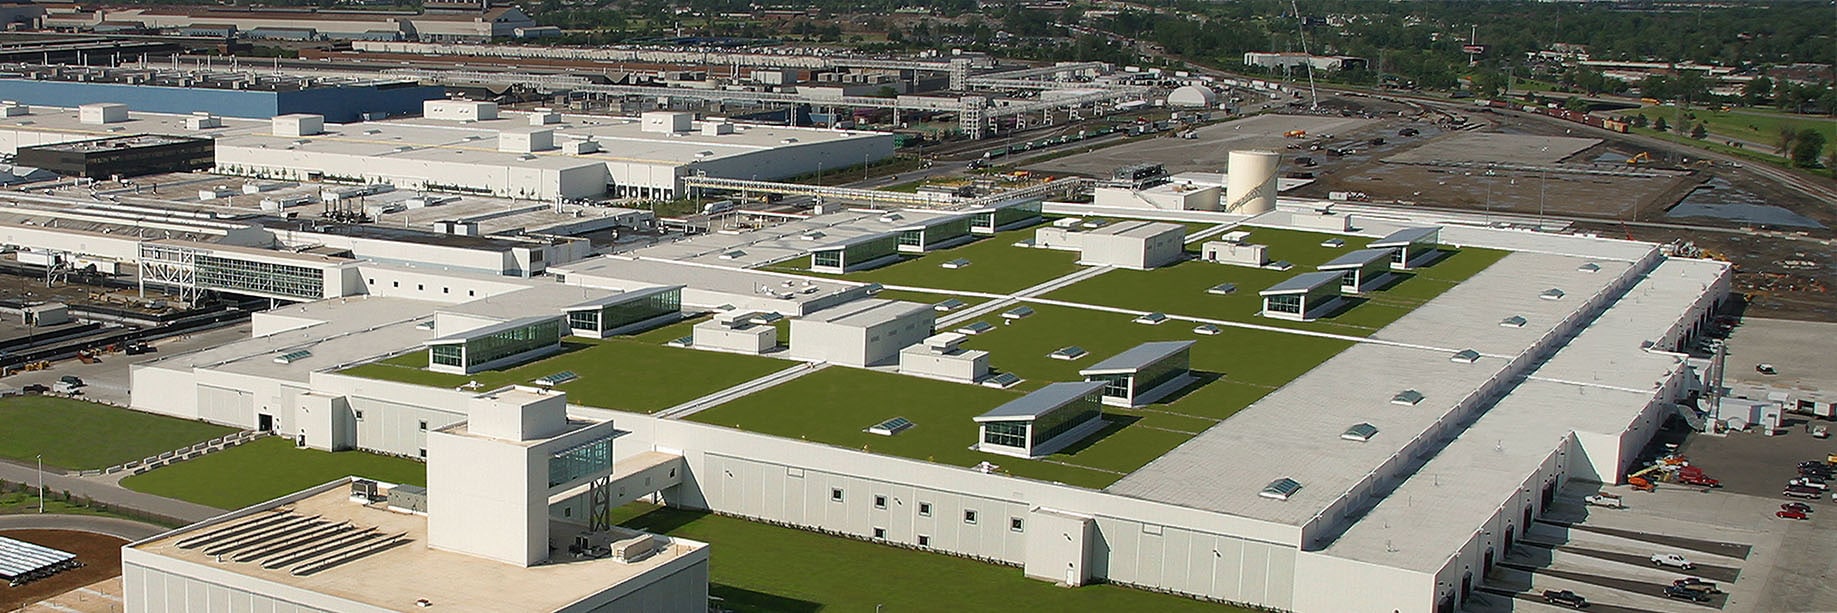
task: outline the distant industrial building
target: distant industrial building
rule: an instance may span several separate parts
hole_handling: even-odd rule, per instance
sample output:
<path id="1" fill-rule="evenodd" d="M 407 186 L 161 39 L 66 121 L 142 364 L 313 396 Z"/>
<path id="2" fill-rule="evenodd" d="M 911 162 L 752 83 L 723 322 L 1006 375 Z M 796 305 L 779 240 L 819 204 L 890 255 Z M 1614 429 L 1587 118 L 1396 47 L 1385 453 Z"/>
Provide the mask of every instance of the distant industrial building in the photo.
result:
<path id="1" fill-rule="evenodd" d="M 157 6 L 153 7 L 122 7 L 64 12 L 45 18 L 46 27 L 85 31 L 104 31 L 111 24 L 134 24 L 138 29 L 179 33 L 188 30 L 194 35 L 220 35 L 227 31 L 290 30 L 310 29 L 316 39 L 342 40 L 470 42 L 520 38 L 538 28 L 538 24 L 518 7 L 494 7 L 473 11 L 432 10 L 422 13 L 383 11 L 298 8 L 264 8 Z"/>
<path id="2" fill-rule="evenodd" d="M 26 105 L 72 107 L 90 103 L 120 103 L 135 112 L 185 114 L 202 113 L 216 116 L 265 119 L 280 115 L 300 113 L 322 115 L 328 122 L 341 123 L 419 113 L 425 101 L 445 98 L 444 87 L 422 85 L 413 79 L 387 78 L 290 77 L 258 72 L 223 72 L 157 69 L 92 68 L 32 65 L 4 66 L 7 76 L 0 79 L 0 89 L 7 99 Z"/>
<path id="3" fill-rule="evenodd" d="M 1344 56 L 1318 56 L 1295 52 L 1245 52 L 1243 62 L 1248 66 L 1267 68 L 1280 68 L 1284 69 L 1301 67 L 1310 65 L 1315 69 L 1328 71 L 1361 68 L 1368 62 L 1363 58 Z"/>
<path id="4" fill-rule="evenodd" d="M 135 177 L 143 175 L 208 169 L 215 163 L 213 143 L 210 139 L 156 135 L 138 135 L 32 146 L 18 149 L 14 160 L 17 164 L 44 169 L 66 176 L 100 179 Z"/>

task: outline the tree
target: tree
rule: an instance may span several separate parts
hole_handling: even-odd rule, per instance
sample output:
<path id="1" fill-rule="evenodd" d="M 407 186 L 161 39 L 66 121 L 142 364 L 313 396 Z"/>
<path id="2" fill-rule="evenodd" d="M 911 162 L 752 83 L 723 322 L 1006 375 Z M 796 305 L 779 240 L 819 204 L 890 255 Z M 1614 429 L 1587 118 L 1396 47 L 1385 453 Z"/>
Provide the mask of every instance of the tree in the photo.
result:
<path id="1" fill-rule="evenodd" d="M 1668 123 L 1663 116 L 1659 117 L 1653 122 L 1652 127 L 1655 130 L 1662 132 L 1668 131 L 1669 127 Z"/>
<path id="2" fill-rule="evenodd" d="M 1790 126 L 1781 126 L 1776 136 L 1776 142 L 1779 155 L 1786 156 L 1793 150 L 1794 145 L 1799 138 L 1799 131 Z"/>
<path id="3" fill-rule="evenodd" d="M 1578 96 L 1569 96 L 1564 103 L 1564 108 L 1569 111 L 1584 112 L 1588 110 L 1588 104 Z"/>
<path id="4" fill-rule="evenodd" d="M 1792 160 L 1794 165 L 1802 167 L 1813 167 L 1817 166 L 1825 145 L 1825 136 L 1821 131 L 1813 130 L 1807 130 L 1800 133 L 1796 143 L 1792 150 Z"/>
<path id="5" fill-rule="evenodd" d="M 1695 139 L 1704 139 L 1708 136 L 1708 132 L 1705 126 L 1702 122 L 1697 122 L 1692 128 L 1690 132 L 1690 136 Z"/>
<path id="6" fill-rule="evenodd" d="M 1773 85 L 1772 80 L 1764 76 L 1760 76 L 1748 82 L 1743 88 L 1743 100 L 1745 105 L 1755 106 L 1772 96 Z"/>
<path id="7" fill-rule="evenodd" d="M 1646 128 L 1649 124 L 1649 119 L 1642 113 L 1633 116 L 1630 121 L 1631 125 L 1638 128 Z"/>

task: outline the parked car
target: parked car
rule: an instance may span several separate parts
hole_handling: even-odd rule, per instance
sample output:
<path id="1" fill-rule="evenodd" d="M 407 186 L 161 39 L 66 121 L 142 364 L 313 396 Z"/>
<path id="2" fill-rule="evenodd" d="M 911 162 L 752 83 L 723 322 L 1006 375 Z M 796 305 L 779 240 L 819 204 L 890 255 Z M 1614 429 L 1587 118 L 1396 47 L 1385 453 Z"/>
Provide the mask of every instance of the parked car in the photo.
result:
<path id="1" fill-rule="evenodd" d="M 1702 602 L 1710 599 L 1710 595 L 1699 591 L 1676 586 L 1667 586 L 1664 591 L 1665 596 L 1671 598 L 1696 602 Z"/>
<path id="2" fill-rule="evenodd" d="M 124 352 L 128 355 L 139 355 L 157 351 L 155 347 L 145 342 L 136 342 L 128 344 L 124 348 Z"/>
<path id="3" fill-rule="evenodd" d="M 1796 486 L 1789 486 L 1781 492 L 1783 496 L 1802 499 L 1813 500 L 1823 497 L 1821 491 L 1811 488 L 1807 488 Z"/>
<path id="4" fill-rule="evenodd" d="M 1782 510 L 1776 512 L 1776 516 L 1783 519 L 1802 520 L 1809 520 L 1809 515 L 1801 511 L 1793 510 Z"/>
<path id="5" fill-rule="evenodd" d="M 1714 479 L 1701 474 L 1684 473 L 1679 475 L 1678 479 L 1680 483 L 1687 485 L 1705 487 L 1717 488 L 1721 487 L 1719 480 Z"/>
<path id="6" fill-rule="evenodd" d="M 1801 477 L 1793 479 L 1788 482 L 1789 486 L 1807 487 L 1820 490 L 1828 490 L 1829 488 L 1825 481 L 1816 477 Z"/>
<path id="7" fill-rule="evenodd" d="M 1679 554 L 1663 553 L 1655 553 L 1650 556 L 1650 561 L 1656 565 L 1677 568 L 1684 570 L 1691 570 L 1696 566 L 1691 562 Z"/>
<path id="8" fill-rule="evenodd" d="M 74 387 L 81 387 L 86 385 L 80 377 L 73 375 L 64 375 L 59 378 L 59 382 L 68 384 Z"/>
<path id="9" fill-rule="evenodd" d="M 1810 435 L 1815 438 L 1824 439 L 1830 437 L 1830 432 L 1828 426 L 1820 425 L 1813 427 L 1810 432 Z"/>
<path id="10" fill-rule="evenodd" d="M 30 394 L 42 394 L 50 391 L 50 387 L 42 384 L 38 384 L 29 384 L 22 387 L 22 392 Z"/>
<path id="11" fill-rule="evenodd" d="M 1791 510 L 1806 513 L 1810 513 L 1813 511 L 1813 507 L 1808 504 L 1800 502 L 1792 502 L 1780 504 L 1781 510 Z"/>
<path id="12" fill-rule="evenodd" d="M 1673 586 L 1714 594 L 1722 592 L 1716 583 L 1703 580 L 1696 577 L 1685 577 L 1673 581 Z"/>
<path id="13" fill-rule="evenodd" d="M 1771 363 L 1761 363 L 1756 365 L 1756 371 L 1761 374 L 1768 375 L 1777 375 L 1777 370 Z"/>
<path id="14" fill-rule="evenodd" d="M 1585 503 L 1589 505 L 1611 508 L 1625 508 L 1622 500 L 1620 497 L 1607 494 L 1602 494 L 1598 495 L 1591 495 L 1584 498 Z"/>
<path id="15" fill-rule="evenodd" d="M 1577 609 L 1584 609 L 1588 607 L 1590 603 L 1583 597 L 1568 590 L 1545 590 L 1542 595 L 1544 600 L 1550 604 L 1565 606 Z"/>

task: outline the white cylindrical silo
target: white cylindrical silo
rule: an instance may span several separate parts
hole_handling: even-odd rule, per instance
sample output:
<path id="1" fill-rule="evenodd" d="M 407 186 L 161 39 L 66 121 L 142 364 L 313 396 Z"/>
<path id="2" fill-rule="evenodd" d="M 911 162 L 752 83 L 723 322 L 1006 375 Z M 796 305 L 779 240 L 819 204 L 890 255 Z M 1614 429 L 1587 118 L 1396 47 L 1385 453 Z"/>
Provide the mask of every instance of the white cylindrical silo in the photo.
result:
<path id="1" fill-rule="evenodd" d="M 1224 203 L 1226 212 L 1251 215 L 1269 212 L 1275 205 L 1277 190 L 1276 174 L 1280 155 L 1272 151 L 1262 150 L 1234 150 L 1229 153 L 1228 160 L 1226 193 Z"/>

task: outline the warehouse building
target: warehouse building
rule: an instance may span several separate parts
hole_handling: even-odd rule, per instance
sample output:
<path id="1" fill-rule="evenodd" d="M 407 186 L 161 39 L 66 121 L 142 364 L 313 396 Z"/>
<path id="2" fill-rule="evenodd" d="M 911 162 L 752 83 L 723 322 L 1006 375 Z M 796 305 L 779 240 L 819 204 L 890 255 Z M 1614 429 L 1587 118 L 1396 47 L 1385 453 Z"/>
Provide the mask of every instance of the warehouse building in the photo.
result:
<path id="1" fill-rule="evenodd" d="M 444 87 L 421 85 L 417 80 L 400 78 L 294 77 L 259 72 L 18 65 L 7 67 L 8 76 L 0 80 L 6 98 L 24 105 L 68 107 L 91 103 L 120 103 L 133 112 L 179 114 L 203 113 L 220 117 L 265 119 L 280 115 L 303 113 L 323 116 L 330 122 L 341 123 L 418 113 L 424 101 L 445 99 Z"/>
<path id="2" fill-rule="evenodd" d="M 1697 378 L 1677 348 L 1689 344 L 1730 290 L 1726 263 L 1664 257 L 1656 245 L 1473 227 L 1442 228 L 1450 243 L 1512 251 L 1491 265 L 1211 428 L 1099 490 L 666 417 L 569 406 L 569 419 L 619 419 L 616 462 L 679 455 L 682 479 L 662 485 L 661 499 L 671 505 L 1012 565 L 1029 577 L 1075 585 L 1099 581 L 1301 613 L 1453 612 L 1468 604 L 1484 576 L 1570 481 L 1618 482 Z M 268 415 L 276 427 L 320 446 L 318 414 L 295 407 L 322 395 L 364 416 L 346 424 L 359 447 L 414 456 L 435 432 L 466 420 L 465 408 L 476 393 L 361 378 L 336 371 L 416 347 L 433 332 L 419 327 L 437 307 L 422 298 L 381 296 L 291 306 L 257 316 L 254 338 L 137 365 L 133 382 L 136 407 L 173 404 L 172 415 L 238 407 L 239 415 Z M 708 269 L 740 276 L 738 296 L 800 283 L 794 277 L 667 261 L 648 285 L 683 284 L 686 303 Z M 1355 225 L 1376 237 L 1401 228 L 1385 220 L 1360 218 Z M 1474 477 L 1454 498 L 1445 493 L 1450 474 Z M 274 357 L 309 343 L 311 354 L 281 365 Z M 1562 288 L 1563 299 L 1542 298 L 1543 288 Z M 1341 274 L 1321 270 L 1336 291 Z M 561 290 L 580 290 L 571 274 Z M 854 305 L 828 307 L 846 315 Z"/>
<path id="3" fill-rule="evenodd" d="M 1020 457 L 1035 458 L 1049 455 L 1103 428 L 1102 411 L 1105 383 L 1101 381 L 1056 382 L 975 417 L 980 431 L 976 450 Z"/>
<path id="4" fill-rule="evenodd" d="M 1190 373 L 1190 352 L 1194 341 L 1164 341 L 1144 343 L 1080 370 L 1079 375 L 1090 381 L 1103 382 L 1102 401 L 1106 404 L 1127 407 L 1143 406 L 1154 402 L 1191 384 L 1193 380 Z"/>
<path id="5" fill-rule="evenodd" d="M 59 143 L 20 148 L 15 155 L 14 163 L 44 169 L 64 176 L 97 179 L 125 178 L 151 174 L 209 169 L 214 163 L 214 149 L 209 139 L 155 135 L 138 135 Z"/>

